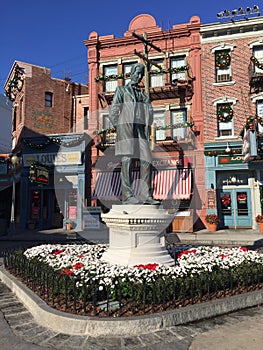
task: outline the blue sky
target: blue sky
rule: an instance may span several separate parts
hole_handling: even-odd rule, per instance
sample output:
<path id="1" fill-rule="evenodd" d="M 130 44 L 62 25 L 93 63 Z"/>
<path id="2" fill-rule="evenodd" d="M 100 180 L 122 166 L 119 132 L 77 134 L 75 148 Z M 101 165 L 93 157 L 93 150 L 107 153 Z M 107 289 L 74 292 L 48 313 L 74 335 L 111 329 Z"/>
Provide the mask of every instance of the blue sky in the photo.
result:
<path id="1" fill-rule="evenodd" d="M 231 10 L 241 7 L 246 8 L 261 4 L 250 0 L 198 0 L 179 1 L 171 0 L 77 0 L 73 1 L 65 0 L 47 0 L 43 1 L 29 0 L 6 0 L 0 6 L 0 94 L 4 94 L 3 87 L 14 61 L 18 60 L 33 64 L 50 68 L 52 77 L 61 78 L 68 76 L 75 82 L 87 83 L 87 51 L 84 42 L 92 31 L 96 31 L 100 35 L 114 34 L 115 37 L 121 37 L 128 28 L 130 21 L 136 16 L 142 13 L 148 13 L 156 19 L 157 24 L 165 30 L 174 24 L 187 23 L 193 15 L 198 15 L 203 23 L 213 23 L 218 22 L 217 13 L 226 9 Z M 261 10 L 263 14 L 263 5 Z"/>

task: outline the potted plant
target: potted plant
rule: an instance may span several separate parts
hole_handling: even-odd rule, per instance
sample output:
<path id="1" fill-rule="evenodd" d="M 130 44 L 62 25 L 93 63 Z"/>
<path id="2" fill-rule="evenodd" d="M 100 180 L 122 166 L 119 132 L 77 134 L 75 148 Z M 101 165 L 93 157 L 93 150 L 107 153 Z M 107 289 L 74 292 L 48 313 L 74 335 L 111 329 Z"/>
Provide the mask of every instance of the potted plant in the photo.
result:
<path id="1" fill-rule="evenodd" d="M 263 215 L 257 215 L 255 219 L 258 225 L 259 231 L 262 232 L 263 232 Z"/>
<path id="2" fill-rule="evenodd" d="M 205 218 L 206 224 L 207 222 L 207 227 L 210 232 L 216 232 L 217 228 L 217 226 L 220 221 L 217 215 L 215 214 L 207 214 Z"/>
<path id="3" fill-rule="evenodd" d="M 65 223 L 66 225 L 66 230 L 71 230 L 72 228 L 72 221 L 70 219 L 66 219 Z"/>

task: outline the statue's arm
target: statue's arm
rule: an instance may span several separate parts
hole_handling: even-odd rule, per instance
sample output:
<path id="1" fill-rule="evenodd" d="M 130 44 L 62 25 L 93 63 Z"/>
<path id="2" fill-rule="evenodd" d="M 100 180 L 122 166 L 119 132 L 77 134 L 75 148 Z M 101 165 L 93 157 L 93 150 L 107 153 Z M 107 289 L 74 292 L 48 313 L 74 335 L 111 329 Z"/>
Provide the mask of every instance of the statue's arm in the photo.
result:
<path id="1" fill-rule="evenodd" d="M 117 87 L 115 91 L 115 92 L 111 106 L 109 116 L 109 118 L 115 129 L 118 123 L 119 115 L 122 107 L 123 101 L 123 95 L 121 90 L 120 87 Z"/>
<path id="2" fill-rule="evenodd" d="M 148 111 L 149 115 L 149 120 L 148 118 L 149 122 L 148 125 L 151 126 L 153 122 L 153 108 L 150 100 L 145 94 L 144 103 L 147 104 Z"/>

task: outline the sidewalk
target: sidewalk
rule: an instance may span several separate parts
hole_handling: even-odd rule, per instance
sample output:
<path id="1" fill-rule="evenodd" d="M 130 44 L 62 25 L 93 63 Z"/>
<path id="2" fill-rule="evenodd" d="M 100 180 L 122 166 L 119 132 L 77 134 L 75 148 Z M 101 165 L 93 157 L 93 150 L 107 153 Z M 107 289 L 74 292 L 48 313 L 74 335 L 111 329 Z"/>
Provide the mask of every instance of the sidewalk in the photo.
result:
<path id="1" fill-rule="evenodd" d="M 108 230 L 102 229 L 103 230 L 83 231 L 78 232 L 73 230 L 67 230 L 60 228 L 58 229 L 40 230 L 18 229 L 12 234 L 8 233 L 7 235 L 0 235 L 0 242 L 3 241 L 37 241 L 52 242 L 72 240 L 84 240 L 91 241 L 95 243 L 108 243 L 109 237 Z"/>
<path id="2" fill-rule="evenodd" d="M 256 230 L 250 229 L 229 229 L 219 230 L 214 233 L 210 233 L 207 229 L 192 233 L 166 233 L 166 241 L 169 243 L 181 245 L 225 245 L 257 247 L 263 246 L 263 234 Z M 93 230 L 76 232 L 73 230 L 69 231 L 62 229 L 38 230 L 17 230 L 13 235 L 7 234 L 9 235 L 0 236 L 0 241 L 40 241 L 49 242 L 73 240 L 85 240 L 94 243 L 98 243 L 107 244 L 109 241 L 109 233 L 107 229 L 104 228 L 100 230 Z"/>
<path id="3" fill-rule="evenodd" d="M 255 247 L 263 246 L 263 234 L 256 230 L 250 229 L 225 229 L 219 230 L 214 233 L 210 232 L 206 229 L 200 231 L 192 233 L 176 233 L 180 242 L 183 243 L 193 245 L 197 244 L 216 245 L 237 245 Z M 174 234 L 168 234 L 169 237 Z"/>

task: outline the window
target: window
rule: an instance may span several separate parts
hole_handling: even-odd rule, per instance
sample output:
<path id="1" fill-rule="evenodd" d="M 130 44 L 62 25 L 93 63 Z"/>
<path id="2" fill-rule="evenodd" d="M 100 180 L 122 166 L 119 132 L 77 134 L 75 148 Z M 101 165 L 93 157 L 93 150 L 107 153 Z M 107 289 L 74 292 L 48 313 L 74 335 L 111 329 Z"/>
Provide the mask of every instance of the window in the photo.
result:
<path id="1" fill-rule="evenodd" d="M 255 46 L 253 49 L 253 53 L 254 57 L 258 60 L 260 64 L 263 64 L 263 47 L 261 46 Z M 258 68 L 256 65 L 254 65 L 255 69 L 255 73 L 261 73 L 262 75 L 263 71 L 263 70 Z"/>
<path id="2" fill-rule="evenodd" d="M 257 103 L 257 115 L 261 117 L 262 119 L 263 117 L 263 100 L 258 100 Z M 259 133 L 263 133 L 263 126 L 261 126 L 258 122 L 258 131 Z"/>
<path id="3" fill-rule="evenodd" d="M 150 71 L 151 72 L 150 77 L 150 86 L 152 87 L 156 87 L 163 86 L 164 84 L 164 74 L 162 73 L 157 72 L 159 71 L 163 68 L 163 59 L 157 59 L 153 60 L 155 64 L 156 64 L 161 68 L 155 67 L 157 66 L 152 65 Z"/>
<path id="4" fill-rule="evenodd" d="M 112 77 L 108 80 L 105 80 L 105 84 L 104 89 L 105 87 L 105 92 L 114 92 L 116 88 L 118 85 L 118 81 L 117 76 L 116 78 L 118 72 L 118 68 L 117 64 L 115 65 L 104 66 L 104 76 L 108 77 Z"/>
<path id="5" fill-rule="evenodd" d="M 179 126 L 182 122 L 183 123 L 187 121 L 187 113 L 185 109 L 180 109 L 182 110 L 177 110 L 171 111 L 171 114 L 172 124 L 175 125 Z M 187 127 L 178 127 L 172 129 L 172 135 L 173 139 L 177 141 L 185 139 L 187 135 Z"/>
<path id="6" fill-rule="evenodd" d="M 103 120 L 103 129 L 106 129 L 113 128 L 113 126 L 109 118 L 109 115 L 107 114 L 105 114 L 102 116 Z"/>
<path id="7" fill-rule="evenodd" d="M 52 107 L 53 103 L 53 93 L 49 92 L 45 92 L 45 106 L 48 107 Z"/>
<path id="8" fill-rule="evenodd" d="M 234 136 L 234 128 L 233 119 L 229 118 L 229 121 L 228 119 L 227 110 L 227 106 L 229 109 L 229 105 L 232 109 L 232 105 L 228 104 L 218 104 L 217 107 L 217 116 L 219 112 L 220 109 L 222 112 L 222 108 L 226 107 L 226 111 L 224 112 L 223 113 L 223 117 L 227 120 L 225 121 L 218 121 L 218 136 L 221 137 L 225 137 Z"/>
<path id="9" fill-rule="evenodd" d="M 215 57 L 216 77 L 216 82 L 218 83 L 231 81 L 232 79 L 231 66 L 231 61 L 230 50 L 225 50 L 221 51 L 216 51 L 215 53 Z"/>
<path id="10" fill-rule="evenodd" d="M 15 131 L 17 127 L 17 108 L 16 105 L 13 109 L 13 120 L 12 131 Z"/>
<path id="11" fill-rule="evenodd" d="M 116 133 L 114 132 L 109 132 L 111 133 L 104 134 L 103 137 L 103 143 L 110 144 L 114 144 L 116 139 Z M 113 128 L 113 126 L 109 118 L 109 115 L 107 114 L 103 114 L 102 117 L 103 129 L 108 129 Z"/>
<path id="12" fill-rule="evenodd" d="M 186 66 L 186 57 L 184 56 L 180 56 L 176 57 L 172 57 L 170 63 L 170 65 L 171 69 L 176 68 L 182 67 Z M 179 80 L 186 80 L 186 71 L 181 71 L 183 72 L 173 73 L 171 75 L 171 81 L 174 85 Z"/>
<path id="13" fill-rule="evenodd" d="M 24 105 L 23 103 L 23 99 L 21 99 L 19 103 L 19 123 L 22 123 L 23 119 L 23 109 Z"/>
<path id="14" fill-rule="evenodd" d="M 165 112 L 163 111 L 154 111 L 153 118 L 153 122 L 156 127 L 164 126 L 165 124 Z M 156 141 L 165 140 L 166 136 L 166 134 L 165 130 L 156 130 Z"/>
<path id="15" fill-rule="evenodd" d="M 130 81 L 129 75 L 131 70 L 131 67 L 137 62 L 129 62 L 131 63 L 127 63 L 123 64 L 123 68 L 124 80 L 124 85 L 127 85 Z"/>
<path id="16" fill-rule="evenodd" d="M 89 125 L 89 107 L 85 107 L 83 108 L 84 112 L 84 130 L 87 130 Z"/>

